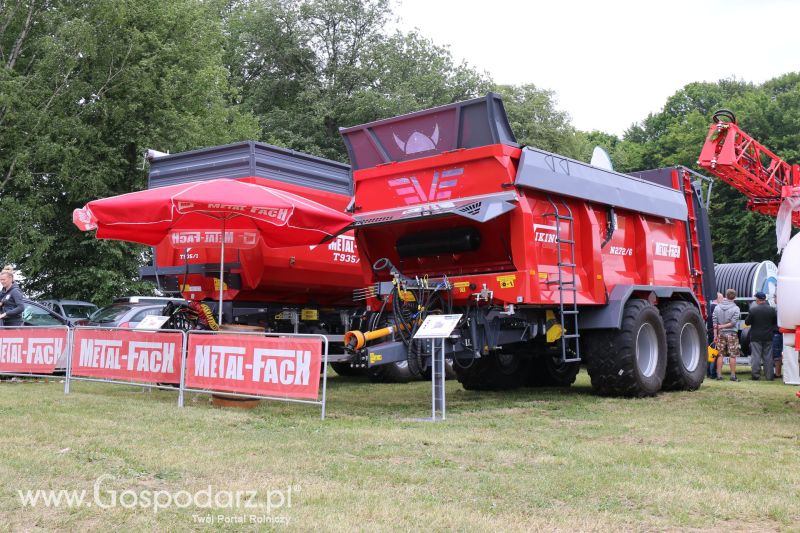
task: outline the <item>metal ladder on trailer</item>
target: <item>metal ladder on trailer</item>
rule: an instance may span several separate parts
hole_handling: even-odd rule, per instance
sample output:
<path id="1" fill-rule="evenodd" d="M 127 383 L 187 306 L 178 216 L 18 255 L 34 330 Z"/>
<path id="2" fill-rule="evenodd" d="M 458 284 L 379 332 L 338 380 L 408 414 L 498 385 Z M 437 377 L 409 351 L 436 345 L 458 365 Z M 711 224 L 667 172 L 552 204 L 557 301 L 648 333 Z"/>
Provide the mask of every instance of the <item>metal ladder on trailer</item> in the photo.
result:
<path id="1" fill-rule="evenodd" d="M 575 251 L 574 217 L 569 205 L 561 198 L 558 203 L 548 194 L 548 200 L 553 209 L 553 213 L 546 213 L 545 217 L 554 217 L 556 224 L 556 239 L 558 274 L 558 280 L 548 281 L 548 284 L 557 284 L 559 296 L 559 314 L 561 330 L 560 344 L 561 342 L 562 363 L 580 362 L 581 358 L 580 353 L 577 298 Z M 561 221 L 568 223 L 568 239 L 561 238 Z M 568 261 L 565 262 L 561 246 L 568 246 Z M 571 303 L 565 303 L 565 292 L 569 293 Z M 571 275 L 570 279 L 565 279 L 566 269 Z M 559 203 L 566 210 L 564 215 L 560 209 Z M 573 326 L 568 329 L 566 325 Z"/>

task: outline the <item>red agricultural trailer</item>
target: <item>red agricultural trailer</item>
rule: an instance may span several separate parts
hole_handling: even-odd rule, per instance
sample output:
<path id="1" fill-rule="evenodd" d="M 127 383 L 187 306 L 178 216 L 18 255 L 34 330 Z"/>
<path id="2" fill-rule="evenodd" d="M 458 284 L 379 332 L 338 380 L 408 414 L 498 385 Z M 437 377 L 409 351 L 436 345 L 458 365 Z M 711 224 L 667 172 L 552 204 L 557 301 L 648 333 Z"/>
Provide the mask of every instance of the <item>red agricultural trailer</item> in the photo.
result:
<path id="1" fill-rule="evenodd" d="M 430 346 L 412 337 L 424 318 L 431 313 L 458 313 L 463 316 L 445 346 L 460 381 L 466 389 L 506 389 L 526 385 L 570 385 L 583 361 L 598 393 L 638 396 L 651 395 L 662 389 L 696 389 L 705 376 L 706 336 L 703 317 L 706 301 L 716 294 L 707 214 L 700 186 L 700 176 L 681 166 L 626 175 L 516 143 L 499 96 L 490 94 L 484 97 L 341 130 L 353 168 L 355 235 L 365 273 L 375 281 L 365 291 L 364 327 L 346 332 L 345 342 L 355 364 L 376 367 L 405 360 L 413 372 L 422 373 L 430 364 Z"/>
<path id="2" fill-rule="evenodd" d="M 364 285 L 364 279 L 354 238 L 351 232 L 338 236 L 327 244 L 272 249 L 257 240 L 252 246 L 226 252 L 223 278 L 224 322 L 264 326 L 269 331 L 329 334 L 329 340 L 341 342 L 342 335 L 350 326 L 355 307 L 352 299 L 353 289 Z M 339 210 L 345 210 L 353 195 L 349 165 L 261 143 L 250 141 L 149 158 L 149 188 L 223 177 L 258 183 L 297 194 Z M 219 295 L 220 271 L 220 251 L 218 247 L 180 247 L 166 240 L 154 250 L 154 265 L 141 269 L 142 278 L 156 282 L 166 292 L 180 293 L 189 300 L 203 301 L 215 307 Z"/>

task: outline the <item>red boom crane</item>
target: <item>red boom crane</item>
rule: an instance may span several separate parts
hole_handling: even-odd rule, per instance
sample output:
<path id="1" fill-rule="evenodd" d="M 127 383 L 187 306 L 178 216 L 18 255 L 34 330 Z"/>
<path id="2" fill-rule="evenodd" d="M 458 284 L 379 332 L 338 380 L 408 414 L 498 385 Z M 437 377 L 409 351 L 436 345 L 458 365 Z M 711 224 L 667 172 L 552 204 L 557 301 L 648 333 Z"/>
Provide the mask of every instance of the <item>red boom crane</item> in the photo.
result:
<path id="1" fill-rule="evenodd" d="M 739 128 L 732 112 L 727 110 L 720 110 L 715 113 L 704 145 L 698 160 L 698 165 L 740 191 L 748 197 L 748 208 L 754 211 L 776 216 L 783 200 L 788 197 L 800 197 L 800 165 L 790 165 Z M 792 214 L 793 225 L 800 227 L 800 211 Z"/>
<path id="2" fill-rule="evenodd" d="M 697 164 L 748 196 L 748 207 L 752 210 L 778 217 L 778 248 L 784 251 L 778 270 L 777 290 L 779 294 L 788 294 L 788 298 L 782 298 L 778 310 L 778 325 L 784 334 L 784 382 L 794 384 L 800 383 L 800 374 L 797 363 L 798 343 L 800 336 L 800 312 L 794 298 L 800 279 L 797 274 L 800 265 L 796 235 L 790 242 L 789 218 L 794 226 L 800 227 L 800 165 L 790 165 L 739 128 L 732 112 L 723 109 L 715 113 Z"/>

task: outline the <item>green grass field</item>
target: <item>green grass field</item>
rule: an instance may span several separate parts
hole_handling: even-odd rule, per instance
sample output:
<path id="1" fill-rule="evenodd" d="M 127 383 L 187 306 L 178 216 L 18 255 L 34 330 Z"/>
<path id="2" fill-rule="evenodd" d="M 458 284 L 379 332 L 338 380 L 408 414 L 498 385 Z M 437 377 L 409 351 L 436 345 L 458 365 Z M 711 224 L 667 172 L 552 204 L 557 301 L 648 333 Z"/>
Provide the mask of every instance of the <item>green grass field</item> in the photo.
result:
<path id="1" fill-rule="evenodd" d="M 430 384 L 378 385 L 333 376 L 329 381 L 328 419 L 320 422 L 318 407 L 264 402 L 254 411 L 214 409 L 206 395 L 187 395 L 186 408 L 176 407 L 177 393 L 95 383 L 76 383 L 67 397 L 60 382 L 0 382 L 0 529 L 17 530 L 193 530 L 197 529 L 350 530 L 706 530 L 800 530 L 800 403 L 793 388 L 778 382 L 751 382 L 742 371 L 743 382 L 705 382 L 699 392 L 667 393 L 648 399 L 601 398 L 592 394 L 585 370 L 570 390 L 527 389 L 509 393 L 467 393 L 454 381 L 448 382 L 448 421 L 439 424 L 414 420 L 430 415 Z M 155 510 L 144 502 L 147 491 L 167 491 L 185 506 L 177 493 L 209 490 L 222 508 L 191 507 Z M 24 506 L 17 492 L 37 489 L 86 490 L 88 506 Z M 226 491 L 256 491 L 253 501 L 273 508 L 250 508 L 248 493 L 239 507 L 232 506 Z M 102 475 L 99 487 L 100 506 L 93 499 L 93 486 Z M 119 505 L 109 506 L 115 490 Z"/>

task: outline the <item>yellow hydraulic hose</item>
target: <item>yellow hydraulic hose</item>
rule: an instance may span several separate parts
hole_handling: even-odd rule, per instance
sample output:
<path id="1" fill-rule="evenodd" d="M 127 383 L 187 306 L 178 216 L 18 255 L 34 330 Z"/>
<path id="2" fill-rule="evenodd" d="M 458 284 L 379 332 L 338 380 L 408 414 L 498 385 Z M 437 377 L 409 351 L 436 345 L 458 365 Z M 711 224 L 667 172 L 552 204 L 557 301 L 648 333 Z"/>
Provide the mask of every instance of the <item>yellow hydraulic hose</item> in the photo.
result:
<path id="1" fill-rule="evenodd" d="M 353 350 L 362 349 L 366 344 L 366 342 L 383 337 L 387 336 L 396 331 L 396 326 L 390 326 L 380 329 L 366 332 L 366 333 L 356 330 L 352 330 L 345 333 L 344 338 L 344 342 L 347 347 Z"/>
<path id="2" fill-rule="evenodd" d="M 352 350 L 357 350 L 363 348 L 367 342 L 373 340 L 387 336 L 398 330 L 398 327 L 393 326 L 383 328 L 366 332 L 366 333 L 356 330 L 352 330 L 345 333 L 344 338 L 344 345 Z M 407 328 L 401 323 L 399 329 L 404 330 Z"/>

